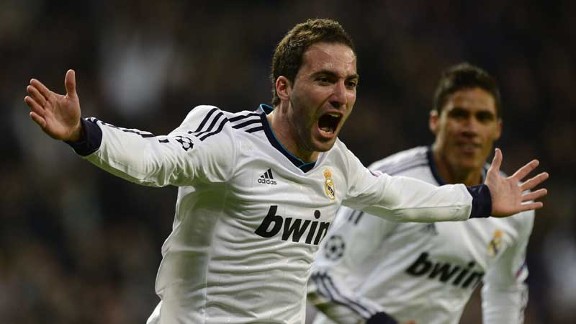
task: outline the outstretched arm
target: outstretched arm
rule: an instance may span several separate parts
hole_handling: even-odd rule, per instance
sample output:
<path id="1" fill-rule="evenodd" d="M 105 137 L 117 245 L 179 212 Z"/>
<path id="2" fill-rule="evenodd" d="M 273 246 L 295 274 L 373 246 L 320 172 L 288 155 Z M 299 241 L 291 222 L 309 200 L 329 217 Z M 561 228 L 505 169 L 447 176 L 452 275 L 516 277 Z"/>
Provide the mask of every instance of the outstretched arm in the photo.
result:
<path id="1" fill-rule="evenodd" d="M 74 142 L 79 140 L 82 134 L 81 113 L 79 99 L 76 90 L 75 72 L 72 70 L 68 70 L 65 77 L 65 83 L 66 95 L 61 95 L 52 91 L 39 81 L 35 79 L 31 79 L 30 83 L 27 87 L 27 91 L 28 95 L 24 98 L 25 103 L 31 108 L 30 116 L 33 121 L 39 125 L 46 134 L 55 139 Z"/>
<path id="2" fill-rule="evenodd" d="M 543 203 L 535 200 L 542 198 L 547 194 L 547 190 L 543 188 L 532 191 L 530 191 L 550 177 L 547 172 L 542 172 L 535 176 L 525 181 L 522 180 L 539 165 L 539 160 L 533 160 L 519 169 L 511 177 L 504 177 L 500 172 L 500 168 L 502 160 L 502 153 L 500 149 L 496 149 L 494 158 L 486 176 L 485 184 L 490 190 L 492 202 L 492 216 L 499 217 L 506 217 L 524 211 L 538 209 L 542 207 Z"/>

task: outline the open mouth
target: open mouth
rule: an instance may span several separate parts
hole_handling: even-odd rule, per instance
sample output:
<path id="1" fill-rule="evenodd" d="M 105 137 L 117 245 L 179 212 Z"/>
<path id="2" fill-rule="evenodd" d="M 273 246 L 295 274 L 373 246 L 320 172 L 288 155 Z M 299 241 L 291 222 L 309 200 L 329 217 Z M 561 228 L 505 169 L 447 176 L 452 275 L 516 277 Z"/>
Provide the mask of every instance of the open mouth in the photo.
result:
<path id="1" fill-rule="evenodd" d="M 324 132 L 331 133 L 335 133 L 342 116 L 340 114 L 332 113 L 328 113 L 330 114 L 325 114 L 320 117 L 318 123 L 319 129 Z"/>

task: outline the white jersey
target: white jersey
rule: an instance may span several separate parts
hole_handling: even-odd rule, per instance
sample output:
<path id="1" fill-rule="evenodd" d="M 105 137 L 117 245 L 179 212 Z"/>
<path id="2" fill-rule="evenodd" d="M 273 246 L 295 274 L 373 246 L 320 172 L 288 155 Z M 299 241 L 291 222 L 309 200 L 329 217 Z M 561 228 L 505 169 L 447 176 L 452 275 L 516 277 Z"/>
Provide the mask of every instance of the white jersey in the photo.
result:
<path id="1" fill-rule="evenodd" d="M 374 217 L 366 213 L 342 207 L 320 250 L 313 268 L 309 300 L 336 321 L 327 319 L 325 314 L 319 312 L 313 324 L 340 323 L 359 323 L 378 312 L 384 311 L 400 322 L 414 319 L 416 323 L 439 324 L 458 323 L 464 308 L 477 284 L 483 281 L 484 285 L 482 290 L 484 323 L 502 323 L 511 324 L 523 322 L 523 311 L 527 301 L 525 252 L 533 225 L 534 211 L 527 212 L 506 218 L 472 219 L 466 222 L 418 223 L 397 223 Z M 418 147 L 391 156 L 374 164 L 371 168 L 390 174 L 412 177 L 437 185 L 443 184 L 435 169 L 431 152 L 428 147 Z"/>
<path id="2" fill-rule="evenodd" d="M 153 186 L 179 186 L 173 229 L 162 248 L 163 258 L 157 274 L 156 291 L 162 301 L 149 319 L 149 323 L 303 323 L 305 314 L 306 287 L 311 265 L 318 246 L 341 204 L 345 204 L 397 220 L 414 221 L 465 220 L 474 212 L 472 196 L 464 185 L 453 185 L 440 188 L 412 179 L 371 173 L 339 140 L 330 151 L 321 154 L 316 162 L 307 164 L 290 155 L 274 137 L 266 117 L 271 108 L 262 104 L 258 110 L 229 113 L 212 106 L 198 106 L 191 111 L 179 127 L 166 136 L 155 136 L 147 132 L 116 127 L 93 118 L 84 121 L 88 142 L 95 142 L 96 149 L 83 154 L 89 161 L 107 171 L 135 183 Z"/>

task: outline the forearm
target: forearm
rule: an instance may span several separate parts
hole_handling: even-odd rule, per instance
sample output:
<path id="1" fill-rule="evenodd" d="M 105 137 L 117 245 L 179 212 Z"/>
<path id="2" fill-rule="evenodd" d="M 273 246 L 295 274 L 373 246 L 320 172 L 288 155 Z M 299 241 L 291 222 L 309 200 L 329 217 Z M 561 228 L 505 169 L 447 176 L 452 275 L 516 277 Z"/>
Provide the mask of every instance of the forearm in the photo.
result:
<path id="1" fill-rule="evenodd" d="M 126 130 L 99 122 L 94 119 L 83 120 L 83 128 L 81 140 L 74 142 L 67 142 L 77 153 L 93 164 L 110 173 L 129 181 L 143 185 L 156 186 L 163 186 L 168 185 L 175 181 L 172 170 L 176 168 L 170 166 L 174 164 L 173 151 L 168 143 L 162 143 L 150 133 L 133 130 Z"/>
<path id="2" fill-rule="evenodd" d="M 395 221 L 406 222 L 430 222 L 445 221 L 466 220 L 472 217 L 488 217 L 491 210 L 490 194 L 487 187 L 470 188 L 461 184 L 453 185 L 447 185 L 439 187 L 418 180 L 405 177 L 388 177 L 382 191 L 383 195 L 379 203 L 365 207 L 361 207 L 362 210 L 374 215 Z M 370 189 L 378 193 L 378 188 Z"/>

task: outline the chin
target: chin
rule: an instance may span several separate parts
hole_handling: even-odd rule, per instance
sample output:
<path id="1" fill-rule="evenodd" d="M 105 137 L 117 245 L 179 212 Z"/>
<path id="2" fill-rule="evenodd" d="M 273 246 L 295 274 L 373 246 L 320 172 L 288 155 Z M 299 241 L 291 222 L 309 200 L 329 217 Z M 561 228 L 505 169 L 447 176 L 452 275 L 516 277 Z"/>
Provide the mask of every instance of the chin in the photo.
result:
<path id="1" fill-rule="evenodd" d="M 316 142 L 314 146 L 318 152 L 324 152 L 328 151 L 333 147 L 335 143 L 335 138 L 334 140 L 330 140 L 325 142 Z"/>
<path id="2" fill-rule="evenodd" d="M 460 169 L 463 170 L 467 170 L 470 172 L 472 172 L 478 169 L 480 169 L 484 166 L 484 162 L 481 162 L 464 160 L 465 161 L 460 161 L 459 166 Z"/>

